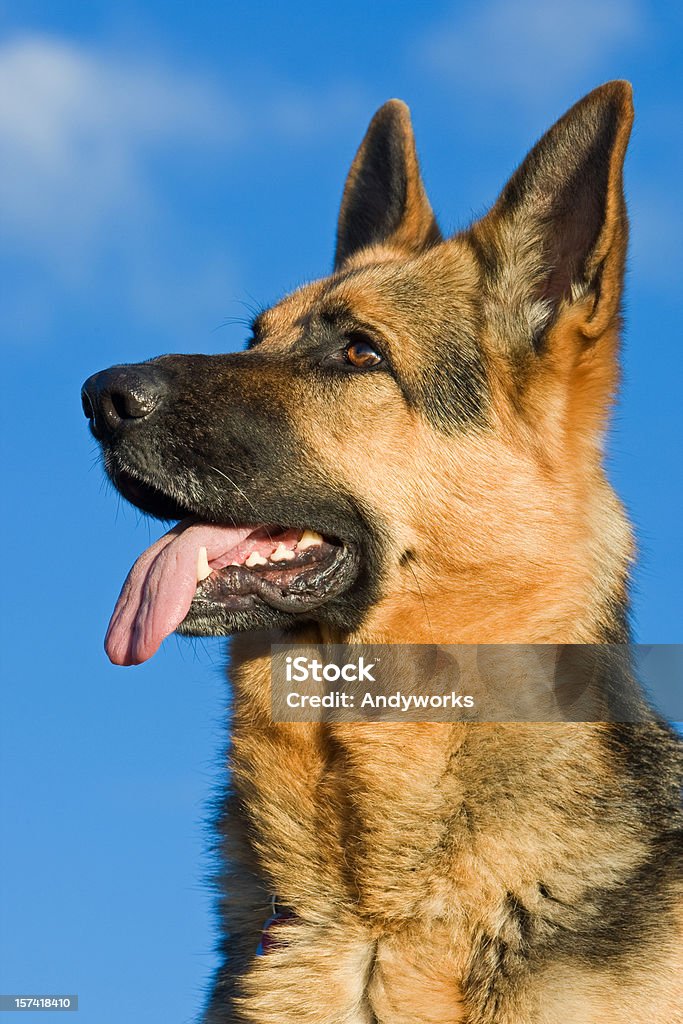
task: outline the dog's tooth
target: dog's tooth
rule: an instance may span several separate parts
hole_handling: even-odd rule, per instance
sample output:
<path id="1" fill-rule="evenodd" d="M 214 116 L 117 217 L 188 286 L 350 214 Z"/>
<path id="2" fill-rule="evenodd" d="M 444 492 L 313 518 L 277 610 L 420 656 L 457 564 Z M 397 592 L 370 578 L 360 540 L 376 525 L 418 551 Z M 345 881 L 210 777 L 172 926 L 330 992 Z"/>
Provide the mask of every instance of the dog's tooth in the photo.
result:
<path id="1" fill-rule="evenodd" d="M 291 560 L 295 558 L 295 552 L 291 549 L 286 547 L 281 541 L 270 557 L 270 561 L 277 562 Z"/>
<path id="2" fill-rule="evenodd" d="M 249 556 L 244 563 L 247 568 L 252 568 L 258 565 L 267 565 L 267 559 L 263 558 L 255 549 Z"/>
<path id="3" fill-rule="evenodd" d="M 323 537 L 317 532 L 309 530 L 305 530 L 298 542 L 297 547 L 299 551 L 303 551 L 314 546 L 322 545 L 323 541 Z"/>
<path id="4" fill-rule="evenodd" d="M 198 552 L 197 567 L 196 573 L 197 575 L 197 582 L 200 583 L 210 575 L 212 571 L 208 562 L 207 551 L 207 547 L 200 547 Z"/>

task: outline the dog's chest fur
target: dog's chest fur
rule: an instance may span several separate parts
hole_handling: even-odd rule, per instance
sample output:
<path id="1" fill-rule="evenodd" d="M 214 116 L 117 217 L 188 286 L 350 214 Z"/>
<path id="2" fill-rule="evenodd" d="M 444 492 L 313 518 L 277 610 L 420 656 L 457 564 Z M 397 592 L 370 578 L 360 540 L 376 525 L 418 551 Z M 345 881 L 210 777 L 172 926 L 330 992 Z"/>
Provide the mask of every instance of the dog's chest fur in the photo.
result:
<path id="1" fill-rule="evenodd" d="M 590 894 L 612 886 L 642 861 L 645 842 L 619 814 L 625 802 L 624 780 L 610 771 L 599 725 L 534 725 L 274 725 L 269 717 L 270 677 L 267 657 L 245 661 L 234 673 L 236 705 L 231 764 L 240 818 L 226 821 L 227 832 L 245 832 L 239 841 L 241 868 L 256 876 L 254 886 L 232 894 L 251 923 L 254 947 L 270 896 L 294 910 L 296 917 L 283 933 L 289 942 L 268 957 L 274 966 L 298 959 L 297 972 L 314 963 L 316 976 L 326 975 L 325 958 L 319 963 L 321 936 L 338 935 L 338 951 L 326 983 L 358 986 L 359 1008 L 369 999 L 373 1015 L 395 1005 L 426 1020 L 459 1020 L 463 984 L 471 991 L 489 986 L 488 974 L 513 972 L 537 956 L 540 964 L 559 937 L 589 925 L 590 915 L 604 912 Z M 268 989 L 265 965 L 259 977 L 260 1000 Z"/>

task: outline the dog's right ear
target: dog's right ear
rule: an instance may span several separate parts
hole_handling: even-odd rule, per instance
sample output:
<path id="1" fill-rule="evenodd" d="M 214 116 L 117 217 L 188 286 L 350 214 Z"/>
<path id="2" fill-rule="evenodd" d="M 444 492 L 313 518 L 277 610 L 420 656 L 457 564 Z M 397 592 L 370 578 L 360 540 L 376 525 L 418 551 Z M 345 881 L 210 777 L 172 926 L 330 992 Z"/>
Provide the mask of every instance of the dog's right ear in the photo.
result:
<path id="1" fill-rule="evenodd" d="M 372 120 L 347 177 L 338 221 L 335 270 L 359 250 L 378 243 L 384 243 L 407 253 L 414 253 L 441 240 L 441 235 L 422 183 L 408 106 L 400 100 L 393 99 L 384 104 L 377 112 Z"/>

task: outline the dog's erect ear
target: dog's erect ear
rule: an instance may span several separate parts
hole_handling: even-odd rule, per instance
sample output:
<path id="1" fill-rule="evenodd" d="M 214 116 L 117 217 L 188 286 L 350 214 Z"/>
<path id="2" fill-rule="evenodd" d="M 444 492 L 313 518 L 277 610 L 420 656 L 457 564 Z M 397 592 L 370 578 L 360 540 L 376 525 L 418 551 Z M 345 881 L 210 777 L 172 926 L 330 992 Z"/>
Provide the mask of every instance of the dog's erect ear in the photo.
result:
<path id="1" fill-rule="evenodd" d="M 335 269 L 356 252 L 373 244 L 385 242 L 410 254 L 441 240 L 441 235 L 422 183 L 408 107 L 401 101 L 394 99 L 383 105 L 374 116 L 354 160 L 345 184 L 338 223 L 335 262 Z"/>
<path id="2" fill-rule="evenodd" d="M 491 212 L 471 228 L 471 237 L 483 260 L 486 291 L 499 345 L 511 351 L 534 347 L 542 351 L 544 337 L 562 310 L 576 303 L 580 332 L 587 339 L 595 339 L 618 320 L 628 229 L 622 182 L 623 163 L 633 118 L 632 93 L 629 83 L 615 80 L 596 89 L 576 104 L 541 138 L 506 186 Z"/>

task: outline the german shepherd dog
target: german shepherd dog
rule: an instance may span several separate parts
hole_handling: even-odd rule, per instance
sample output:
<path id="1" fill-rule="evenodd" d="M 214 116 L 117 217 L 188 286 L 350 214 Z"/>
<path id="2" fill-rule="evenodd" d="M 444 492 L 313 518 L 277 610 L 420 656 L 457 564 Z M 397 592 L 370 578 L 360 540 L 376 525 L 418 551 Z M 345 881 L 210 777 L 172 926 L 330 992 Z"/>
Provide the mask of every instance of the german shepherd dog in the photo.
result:
<path id="1" fill-rule="evenodd" d="M 220 817 L 222 961 L 204 1016 L 205 1023 L 301 1024 L 669 1024 L 683 1021 L 683 928 L 681 758 L 675 734 L 653 713 L 640 723 L 273 723 L 270 704 L 270 652 L 272 643 L 627 644 L 627 589 L 633 546 L 630 526 L 602 468 L 603 436 L 617 381 L 621 296 L 628 233 L 621 171 L 633 117 L 630 86 L 616 80 L 586 95 L 539 140 L 486 216 L 451 238 L 442 237 L 421 181 L 408 108 L 392 99 L 374 117 L 348 174 L 339 217 L 334 270 L 257 315 L 246 351 L 225 355 L 172 355 L 100 372 L 85 382 L 83 400 L 109 476 L 122 495 L 146 513 L 178 524 L 138 559 L 125 584 L 105 642 L 112 662 L 131 666 L 151 657 L 167 634 L 237 635 L 232 646 L 233 718 L 228 787 Z"/>

